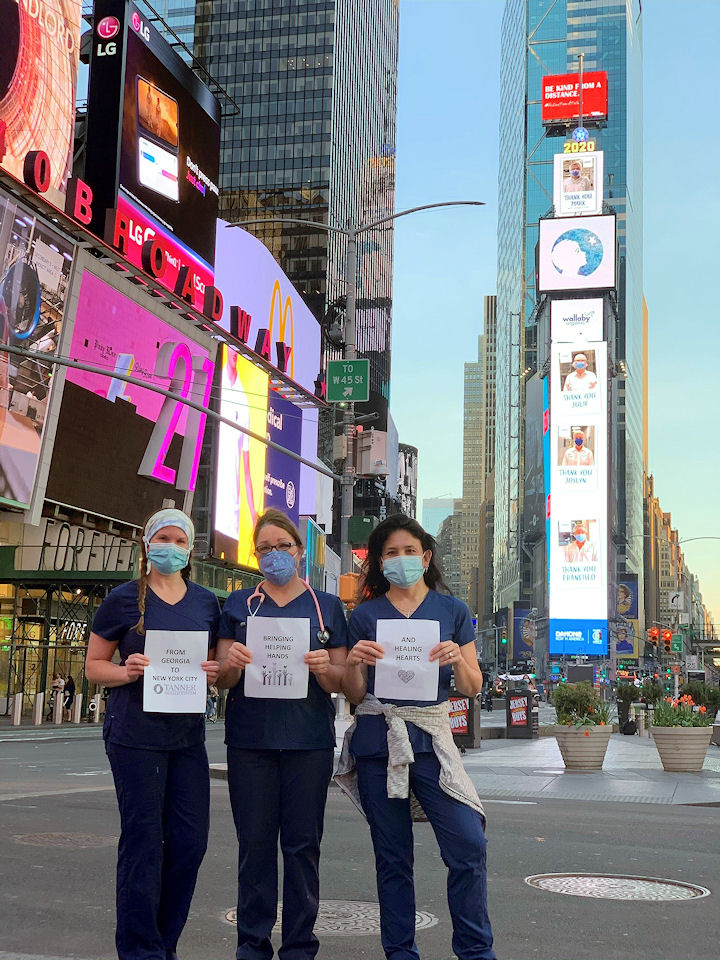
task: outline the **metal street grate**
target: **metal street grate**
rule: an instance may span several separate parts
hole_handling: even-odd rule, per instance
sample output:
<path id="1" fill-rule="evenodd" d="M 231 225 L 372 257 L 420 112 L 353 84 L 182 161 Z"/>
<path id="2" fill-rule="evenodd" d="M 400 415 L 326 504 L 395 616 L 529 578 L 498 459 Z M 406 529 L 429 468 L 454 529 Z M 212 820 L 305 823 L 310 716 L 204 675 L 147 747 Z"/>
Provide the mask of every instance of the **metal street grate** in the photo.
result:
<path id="1" fill-rule="evenodd" d="M 532 887 L 549 892 L 580 897 L 630 901 L 686 901 L 710 896 L 711 891 L 701 886 L 667 879 L 651 878 L 628 875 L 548 874 L 526 877 L 525 882 Z"/>
<path id="2" fill-rule="evenodd" d="M 378 904 L 373 902 L 321 900 L 318 917 L 314 929 L 316 934 L 333 935 L 372 935 L 380 933 L 380 917 Z M 438 918 L 428 912 L 420 911 L 416 913 L 416 929 L 420 930 L 435 926 L 438 922 Z M 234 924 L 236 920 L 236 909 L 230 909 L 225 915 L 225 920 Z M 278 919 L 274 931 L 279 933 L 282 910 L 282 902 L 278 906 Z"/>
<path id="3" fill-rule="evenodd" d="M 115 836 L 107 836 L 70 833 L 34 833 L 36 834 L 15 835 L 10 838 L 17 843 L 35 846 L 50 847 L 65 847 L 79 849 L 104 847 L 115 845 L 119 839 Z"/>

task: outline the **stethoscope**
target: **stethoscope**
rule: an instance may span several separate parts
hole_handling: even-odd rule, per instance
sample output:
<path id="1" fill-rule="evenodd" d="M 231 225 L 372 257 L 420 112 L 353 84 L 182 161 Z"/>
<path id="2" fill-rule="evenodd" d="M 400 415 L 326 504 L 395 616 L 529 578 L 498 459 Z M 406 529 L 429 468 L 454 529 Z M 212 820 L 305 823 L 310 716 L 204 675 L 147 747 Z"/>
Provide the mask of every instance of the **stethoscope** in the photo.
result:
<path id="1" fill-rule="evenodd" d="M 317 633 L 317 640 L 322 645 L 327 644 L 330 638 L 330 632 L 325 627 L 318 599 L 313 589 L 307 579 L 303 583 L 312 596 L 316 610 L 320 627 Z M 265 599 L 265 594 L 259 589 L 265 581 L 257 585 L 254 591 L 247 599 L 247 605 L 250 616 L 255 617 Z M 252 601 L 256 599 L 259 601 L 254 610 L 252 608 Z"/>

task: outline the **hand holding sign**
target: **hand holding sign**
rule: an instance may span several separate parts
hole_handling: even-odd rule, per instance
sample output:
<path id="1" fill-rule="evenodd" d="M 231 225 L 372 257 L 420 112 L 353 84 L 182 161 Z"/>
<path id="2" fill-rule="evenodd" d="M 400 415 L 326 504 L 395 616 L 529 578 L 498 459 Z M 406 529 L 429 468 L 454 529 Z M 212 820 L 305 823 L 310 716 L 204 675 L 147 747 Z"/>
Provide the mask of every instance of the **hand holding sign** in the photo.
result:
<path id="1" fill-rule="evenodd" d="M 377 625 L 377 642 L 385 651 L 385 656 L 376 663 L 375 684 L 375 693 L 377 697 L 394 701 L 412 700 L 432 702 L 437 701 L 439 680 L 439 662 L 436 649 L 439 644 L 440 629 L 438 621 L 408 619 L 378 620 Z M 436 650 L 436 659 L 431 659 L 432 650 Z"/>

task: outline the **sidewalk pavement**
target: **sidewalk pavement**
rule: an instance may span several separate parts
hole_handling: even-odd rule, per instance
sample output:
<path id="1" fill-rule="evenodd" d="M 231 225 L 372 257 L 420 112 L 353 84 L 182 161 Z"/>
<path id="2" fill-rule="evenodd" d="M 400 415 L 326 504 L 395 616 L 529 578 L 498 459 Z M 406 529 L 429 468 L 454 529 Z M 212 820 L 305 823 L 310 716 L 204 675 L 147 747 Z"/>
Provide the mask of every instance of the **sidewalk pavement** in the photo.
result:
<path id="1" fill-rule="evenodd" d="M 720 747 L 710 744 L 702 772 L 690 774 L 665 773 L 652 738 L 612 734 L 602 771 L 588 773 L 566 773 L 555 737 L 546 735 L 534 740 L 483 739 L 481 748 L 467 750 L 463 758 L 466 768 L 482 799 L 527 802 L 562 800 L 626 802 L 654 804 L 720 806 Z M 64 739 L 94 739 L 102 736 L 102 724 L 24 726 L 14 727 L 1 723 L 0 742 Z M 486 730 L 500 733 L 504 725 L 504 714 L 497 712 L 492 714 L 483 713 L 482 723 Z M 541 727 L 548 727 L 554 720 L 554 710 L 546 705 L 541 705 Z M 225 764 L 211 764 L 213 778 L 225 779 L 227 775 Z"/>

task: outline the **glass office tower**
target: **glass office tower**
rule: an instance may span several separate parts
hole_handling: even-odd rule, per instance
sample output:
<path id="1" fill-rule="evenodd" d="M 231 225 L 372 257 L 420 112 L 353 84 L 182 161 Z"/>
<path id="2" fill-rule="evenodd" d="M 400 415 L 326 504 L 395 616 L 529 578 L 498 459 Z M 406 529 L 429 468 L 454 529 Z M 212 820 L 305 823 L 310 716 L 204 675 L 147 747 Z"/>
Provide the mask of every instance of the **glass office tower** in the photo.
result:
<path id="1" fill-rule="evenodd" d="M 542 609 L 546 602 L 538 594 L 546 580 L 533 570 L 535 549 L 527 536 L 528 520 L 523 509 L 525 477 L 542 472 L 542 464 L 526 463 L 526 456 L 540 456 L 538 444 L 525 445 L 526 401 L 530 379 L 544 375 L 545 346 L 538 343 L 535 278 L 535 251 L 539 219 L 549 213 L 553 204 L 552 157 L 562 150 L 563 137 L 549 137 L 541 122 L 541 77 L 579 71 L 579 55 L 583 53 L 585 70 L 608 71 L 608 121 L 597 133 L 598 149 L 604 151 L 606 210 L 617 214 L 619 247 L 617 321 L 607 333 L 615 372 L 623 359 L 627 376 L 612 378 L 610 395 L 613 474 L 610 479 L 610 511 L 615 567 L 611 574 L 636 573 L 643 582 L 643 388 L 642 247 L 642 22 L 638 0 L 506 0 L 502 30 L 497 303 L 497 416 L 496 421 L 494 602 L 497 610 L 521 600 Z"/>
<path id="2" fill-rule="evenodd" d="M 345 227 L 351 223 L 370 222 L 394 210 L 395 127 L 398 44 L 398 0 L 199 0 L 195 10 L 194 55 L 240 105 L 240 113 L 223 117 L 220 182 L 220 216 L 235 223 L 263 218 L 292 218 Z M 248 226 L 269 248 L 320 321 L 342 316 L 346 293 L 345 240 L 309 226 L 265 223 Z M 385 431 L 389 393 L 393 230 L 389 228 L 365 235 L 358 246 L 357 353 L 371 359 L 371 404 L 380 415 L 374 426 Z"/>

